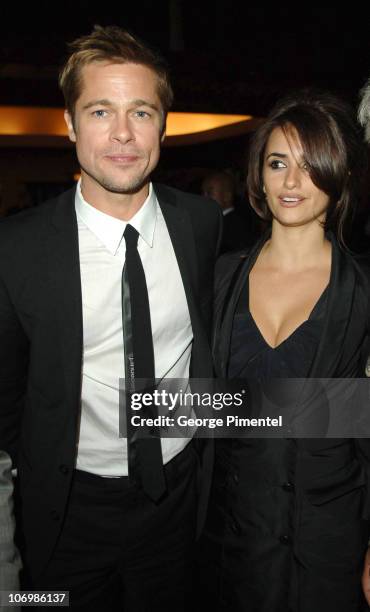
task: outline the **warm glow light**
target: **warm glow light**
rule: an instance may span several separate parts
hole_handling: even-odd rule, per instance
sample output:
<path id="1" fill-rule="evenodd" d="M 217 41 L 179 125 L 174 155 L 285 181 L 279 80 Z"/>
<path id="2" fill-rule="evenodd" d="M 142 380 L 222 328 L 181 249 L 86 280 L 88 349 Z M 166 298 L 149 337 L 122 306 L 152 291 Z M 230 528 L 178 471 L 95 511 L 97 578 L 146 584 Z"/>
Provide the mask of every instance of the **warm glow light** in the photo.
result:
<path id="1" fill-rule="evenodd" d="M 56 108 L 23 107 L 5 106 L 0 106 L 0 135 L 42 135 L 67 136 L 67 131 L 63 116 L 63 110 Z"/>
<path id="2" fill-rule="evenodd" d="M 229 125 L 238 123 L 250 120 L 252 117 L 248 115 L 235 115 L 219 114 L 197 113 L 186 113 L 174 112 L 168 114 L 166 133 L 168 137 L 189 134 L 193 134 L 212 130 Z"/>
<path id="3" fill-rule="evenodd" d="M 41 143 L 47 146 L 47 141 L 64 146 L 68 143 L 68 135 L 63 116 L 63 108 L 1 106 L 0 111 L 0 144 L 11 144 L 14 137 L 22 138 L 25 144 L 29 145 Z M 239 115 L 196 113 L 187 113 L 173 112 L 168 115 L 165 145 L 194 143 L 241 134 L 253 130 L 260 120 L 248 115 Z"/>

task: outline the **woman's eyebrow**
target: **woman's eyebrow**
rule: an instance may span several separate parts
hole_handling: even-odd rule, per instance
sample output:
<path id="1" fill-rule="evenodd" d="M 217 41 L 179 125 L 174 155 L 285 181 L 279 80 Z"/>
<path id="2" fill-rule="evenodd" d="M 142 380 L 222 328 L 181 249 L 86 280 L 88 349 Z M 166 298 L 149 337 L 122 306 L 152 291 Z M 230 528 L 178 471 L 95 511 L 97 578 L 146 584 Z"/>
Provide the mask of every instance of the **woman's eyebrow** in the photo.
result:
<path id="1" fill-rule="evenodd" d="M 272 156 L 280 157 L 284 158 L 288 157 L 288 155 L 283 153 L 275 152 L 273 152 L 269 154 L 266 158 L 267 159 Z"/>

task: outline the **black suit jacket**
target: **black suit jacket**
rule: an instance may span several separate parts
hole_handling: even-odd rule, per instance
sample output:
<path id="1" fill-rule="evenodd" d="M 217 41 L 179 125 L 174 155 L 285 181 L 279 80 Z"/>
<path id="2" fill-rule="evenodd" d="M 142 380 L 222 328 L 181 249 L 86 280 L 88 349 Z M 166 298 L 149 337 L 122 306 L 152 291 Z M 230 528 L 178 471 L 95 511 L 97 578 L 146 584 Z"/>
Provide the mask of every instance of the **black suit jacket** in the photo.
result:
<path id="1" fill-rule="evenodd" d="M 59 197 L 26 213 L 4 220 L 0 227 L 0 448 L 8 452 L 19 469 L 23 522 L 27 560 L 35 576 L 41 571 L 51 554 L 60 530 L 66 506 L 77 451 L 83 343 L 81 287 L 77 223 L 74 205 L 75 190 L 71 189 Z M 185 289 L 194 337 L 191 361 L 191 377 L 212 377 L 213 370 L 209 347 L 214 265 L 221 226 L 219 209 L 213 201 L 162 186 L 154 186 L 171 237 Z"/>

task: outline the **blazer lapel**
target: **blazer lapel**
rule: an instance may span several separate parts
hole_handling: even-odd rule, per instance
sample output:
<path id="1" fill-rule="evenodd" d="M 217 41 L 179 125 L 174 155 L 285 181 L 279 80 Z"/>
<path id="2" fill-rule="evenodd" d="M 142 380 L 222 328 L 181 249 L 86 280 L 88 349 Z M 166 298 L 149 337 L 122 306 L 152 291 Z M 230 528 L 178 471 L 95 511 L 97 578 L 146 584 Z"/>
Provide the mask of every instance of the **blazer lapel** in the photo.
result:
<path id="1" fill-rule="evenodd" d="M 50 224 L 50 232 L 47 239 L 48 268 L 51 291 L 50 301 L 51 307 L 55 308 L 56 320 L 59 331 L 60 346 L 56 349 L 62 357 L 62 370 L 64 375 L 65 391 L 68 395 L 72 394 L 73 400 L 76 400 L 76 393 L 79 394 L 81 377 L 82 357 L 82 304 L 77 222 L 74 205 L 75 188 L 60 196 L 51 211 Z"/>
<path id="2" fill-rule="evenodd" d="M 329 378 L 334 375 L 341 357 L 342 349 L 351 317 L 352 305 L 355 287 L 355 270 L 330 234 L 329 237 L 332 244 L 332 265 L 328 291 L 328 296 L 323 329 L 317 351 L 310 370 L 308 376 L 312 378 Z M 262 247 L 268 236 L 266 235 L 256 245 L 246 258 L 239 271 L 236 278 L 231 279 L 231 285 L 228 292 L 228 297 L 225 296 L 226 306 L 216 323 L 216 341 L 219 345 L 214 347 L 218 354 L 216 361 L 221 365 L 219 375 L 226 378 L 228 365 L 233 319 L 240 293 Z"/>
<path id="3" fill-rule="evenodd" d="M 343 346 L 351 316 L 352 307 L 355 287 L 355 273 L 353 265 L 347 261 L 345 254 L 341 251 L 335 240 L 329 235 L 332 245 L 332 265 L 328 291 L 328 297 L 323 329 L 317 351 L 309 373 L 309 377 L 315 378 L 329 378 L 334 376 L 341 358 Z"/>
<path id="4" fill-rule="evenodd" d="M 218 319 L 215 323 L 214 346 L 214 355 L 218 354 L 215 359 L 215 363 L 219 364 L 219 376 L 223 378 L 227 378 L 228 367 L 230 355 L 230 347 L 235 310 L 243 287 L 248 291 L 248 286 L 247 279 L 260 251 L 268 236 L 266 235 L 257 243 L 243 260 L 243 263 L 234 269 L 227 289 L 225 295 L 221 296 L 224 306 L 219 313 Z"/>

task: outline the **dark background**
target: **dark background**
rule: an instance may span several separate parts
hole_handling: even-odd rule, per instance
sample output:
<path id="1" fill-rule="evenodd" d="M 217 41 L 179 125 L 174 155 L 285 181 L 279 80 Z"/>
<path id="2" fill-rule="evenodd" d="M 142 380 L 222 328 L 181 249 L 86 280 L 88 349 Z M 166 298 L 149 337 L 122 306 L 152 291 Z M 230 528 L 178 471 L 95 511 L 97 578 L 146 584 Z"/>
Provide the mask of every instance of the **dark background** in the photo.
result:
<path id="1" fill-rule="evenodd" d="M 53 3 L 41 1 L 22 5 L 14 3 L 2 6 L 0 26 L 0 104 L 63 106 L 63 100 L 57 86 L 58 70 L 66 54 L 66 42 L 90 31 L 95 23 L 103 25 L 115 24 L 130 30 L 161 50 L 170 63 L 175 93 L 174 111 L 188 111 L 250 114 L 264 117 L 279 96 L 302 87 L 313 86 L 328 89 L 344 97 L 355 107 L 358 102 L 358 92 L 370 75 L 370 22 L 367 2 L 336 3 L 266 2 L 260 1 L 220 0 L 212 2 L 174 0 L 126 2 L 90 2 L 84 1 Z M 14 183 L 33 200 L 39 200 L 70 183 L 74 172 L 78 169 L 73 150 L 18 149 L 0 146 L 0 178 L 3 196 L 9 186 L 14 198 Z M 248 135 L 200 145 L 164 148 L 156 178 L 195 191 L 199 186 L 200 177 L 210 168 L 231 168 L 242 180 L 248 143 Z"/>
<path id="2" fill-rule="evenodd" d="M 164 0 L 115 3 L 114 7 L 108 1 L 97 2 L 81 1 L 57 3 L 39 2 L 3 7 L 1 13 L 1 103 L 61 105 L 62 99 L 56 87 L 56 74 L 66 52 L 65 42 L 88 32 L 96 22 L 102 25 L 116 24 L 132 31 L 160 49 L 170 61 L 176 93 L 175 110 L 265 114 L 276 97 L 292 88 L 313 85 L 329 88 L 356 102 L 358 91 L 370 73 L 370 30 L 369 7 L 366 2 L 336 3 L 249 2 L 237 0 L 199 1 Z"/>

